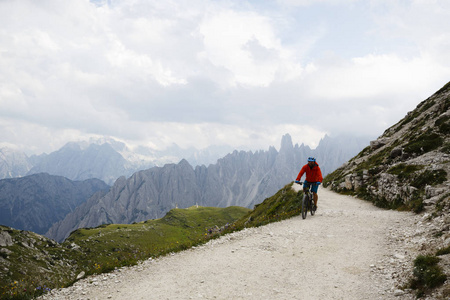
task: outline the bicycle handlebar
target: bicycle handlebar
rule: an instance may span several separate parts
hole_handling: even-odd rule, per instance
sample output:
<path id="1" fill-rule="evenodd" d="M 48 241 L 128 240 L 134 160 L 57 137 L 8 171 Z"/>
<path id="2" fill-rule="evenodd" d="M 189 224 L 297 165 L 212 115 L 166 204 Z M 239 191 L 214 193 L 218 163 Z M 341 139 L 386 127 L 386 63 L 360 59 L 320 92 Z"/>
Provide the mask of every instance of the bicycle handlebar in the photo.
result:
<path id="1" fill-rule="evenodd" d="M 320 185 L 322 183 L 318 182 L 307 182 L 314 186 L 316 185 Z M 305 183 L 300 181 L 295 181 L 295 183 L 297 183 L 301 185 Z"/>

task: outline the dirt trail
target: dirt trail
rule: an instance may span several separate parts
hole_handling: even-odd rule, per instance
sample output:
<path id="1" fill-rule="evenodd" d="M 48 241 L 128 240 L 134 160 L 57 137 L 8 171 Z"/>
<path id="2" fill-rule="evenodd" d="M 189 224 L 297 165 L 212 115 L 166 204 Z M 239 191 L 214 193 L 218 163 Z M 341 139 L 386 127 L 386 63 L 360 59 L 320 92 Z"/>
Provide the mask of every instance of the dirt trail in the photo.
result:
<path id="1" fill-rule="evenodd" d="M 393 265 L 399 260 L 406 259 L 407 249 L 402 248 L 401 238 L 393 242 L 392 233 L 404 226 L 413 226 L 412 214 L 378 209 L 370 203 L 347 196 L 343 196 L 324 189 L 319 188 L 319 208 L 315 216 L 308 215 L 305 221 L 300 216 L 280 222 L 227 235 L 196 248 L 154 260 L 149 260 L 135 267 L 122 269 L 110 274 L 102 275 L 81 280 L 71 287 L 54 292 L 43 299 L 234 299 L 413 299 L 413 297 L 398 290 L 395 286 L 395 272 L 385 272 L 385 262 L 391 260 Z"/>

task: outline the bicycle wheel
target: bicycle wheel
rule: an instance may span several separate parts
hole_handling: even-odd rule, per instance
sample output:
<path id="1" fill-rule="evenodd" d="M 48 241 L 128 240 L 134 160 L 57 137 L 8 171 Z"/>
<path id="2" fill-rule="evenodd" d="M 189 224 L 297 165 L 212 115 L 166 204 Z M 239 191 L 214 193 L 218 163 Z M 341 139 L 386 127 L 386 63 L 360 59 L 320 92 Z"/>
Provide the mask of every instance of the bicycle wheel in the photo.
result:
<path id="1" fill-rule="evenodd" d="M 314 202 L 311 198 L 310 203 L 310 212 L 312 216 L 316 213 L 315 212 Z"/>
<path id="2" fill-rule="evenodd" d="M 308 203 L 309 199 L 308 199 L 307 195 L 305 195 L 302 200 L 302 205 L 301 210 L 302 214 L 302 218 L 305 219 L 307 215 L 308 207 Z"/>

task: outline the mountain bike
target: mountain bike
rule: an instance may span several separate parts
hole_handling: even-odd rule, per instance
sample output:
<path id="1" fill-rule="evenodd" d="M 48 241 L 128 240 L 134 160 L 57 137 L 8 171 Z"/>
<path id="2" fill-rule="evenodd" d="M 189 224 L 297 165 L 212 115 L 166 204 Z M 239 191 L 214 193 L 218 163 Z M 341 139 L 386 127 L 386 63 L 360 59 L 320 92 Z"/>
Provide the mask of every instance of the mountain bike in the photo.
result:
<path id="1" fill-rule="evenodd" d="M 316 208 L 314 204 L 312 192 L 311 194 L 310 189 L 308 186 L 306 189 L 306 191 L 304 191 L 304 196 L 302 200 L 302 204 L 301 208 L 302 218 L 305 219 L 309 210 L 312 216 L 315 214 Z M 303 185 L 303 182 L 297 182 L 301 185 Z M 316 185 L 316 183 L 311 183 L 311 185 Z"/>

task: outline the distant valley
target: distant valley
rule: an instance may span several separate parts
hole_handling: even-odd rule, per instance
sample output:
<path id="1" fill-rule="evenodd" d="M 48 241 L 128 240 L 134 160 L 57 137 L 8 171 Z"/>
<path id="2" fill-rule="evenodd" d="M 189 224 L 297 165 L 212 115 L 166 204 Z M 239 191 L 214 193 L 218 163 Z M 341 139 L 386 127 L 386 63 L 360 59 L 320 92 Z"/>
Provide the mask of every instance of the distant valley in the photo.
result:
<path id="1" fill-rule="evenodd" d="M 18 178 L 6 179 L 0 180 L 0 224 L 15 228 L 32 231 L 39 234 L 45 234 L 52 225 L 61 220 L 69 213 L 73 211 L 90 197 L 96 193 L 105 194 L 109 188 L 104 182 L 98 179 L 90 179 L 83 181 L 72 181 L 64 177 L 41 173 Z"/>

